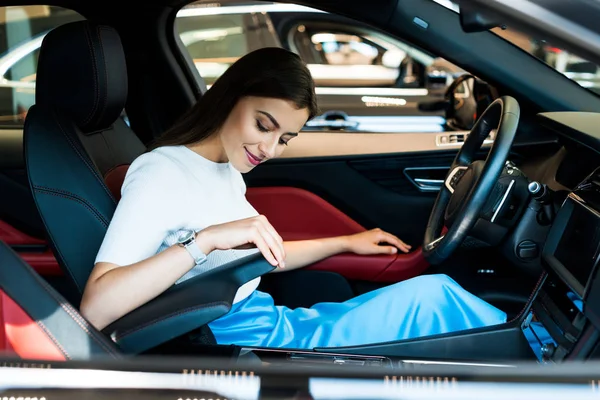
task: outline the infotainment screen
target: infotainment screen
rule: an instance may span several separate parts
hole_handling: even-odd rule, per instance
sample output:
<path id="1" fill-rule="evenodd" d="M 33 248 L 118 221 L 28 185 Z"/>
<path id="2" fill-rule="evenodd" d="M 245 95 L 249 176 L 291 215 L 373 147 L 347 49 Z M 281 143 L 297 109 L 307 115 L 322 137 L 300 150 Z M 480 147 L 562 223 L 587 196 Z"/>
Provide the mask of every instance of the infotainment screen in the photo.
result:
<path id="1" fill-rule="evenodd" d="M 578 203 L 574 208 L 567 223 L 557 247 L 554 253 L 555 258 L 566 268 L 581 285 L 584 289 L 589 277 L 598 259 L 598 251 L 600 243 L 600 218 L 593 212 Z"/>

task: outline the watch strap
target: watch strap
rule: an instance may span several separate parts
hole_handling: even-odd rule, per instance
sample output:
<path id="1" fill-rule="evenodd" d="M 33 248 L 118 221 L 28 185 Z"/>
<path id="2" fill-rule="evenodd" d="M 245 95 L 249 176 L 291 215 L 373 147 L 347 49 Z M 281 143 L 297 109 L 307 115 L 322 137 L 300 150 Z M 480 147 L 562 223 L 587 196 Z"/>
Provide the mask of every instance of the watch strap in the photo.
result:
<path id="1" fill-rule="evenodd" d="M 200 249 L 197 244 L 194 238 L 184 245 L 185 248 L 192 257 L 194 260 L 196 265 L 202 264 L 202 263 L 206 261 L 207 257 Z"/>

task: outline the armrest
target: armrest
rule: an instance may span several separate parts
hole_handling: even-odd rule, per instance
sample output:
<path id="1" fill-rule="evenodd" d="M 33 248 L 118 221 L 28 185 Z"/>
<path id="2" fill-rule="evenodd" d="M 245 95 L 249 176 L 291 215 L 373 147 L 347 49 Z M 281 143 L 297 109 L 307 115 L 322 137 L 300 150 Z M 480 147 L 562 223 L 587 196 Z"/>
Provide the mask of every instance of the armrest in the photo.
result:
<path id="1" fill-rule="evenodd" d="M 174 286 L 157 297 L 114 322 L 103 330 L 125 353 L 136 354 L 157 346 L 202 326 L 226 314 L 230 309 L 238 288 L 244 284 L 273 270 L 273 266 L 265 260 L 261 253 L 257 253 L 227 264 Z"/>

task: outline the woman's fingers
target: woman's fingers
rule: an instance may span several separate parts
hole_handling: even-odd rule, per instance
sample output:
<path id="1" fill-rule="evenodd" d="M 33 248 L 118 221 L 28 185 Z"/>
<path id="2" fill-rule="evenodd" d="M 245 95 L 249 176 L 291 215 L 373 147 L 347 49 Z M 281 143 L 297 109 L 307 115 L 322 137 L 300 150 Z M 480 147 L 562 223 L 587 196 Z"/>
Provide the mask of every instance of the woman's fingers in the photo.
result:
<path id="1" fill-rule="evenodd" d="M 277 266 L 279 263 L 271 250 L 270 246 L 267 243 L 258 229 L 253 233 L 252 242 L 256 244 L 256 246 L 262 254 L 267 260 L 270 263 L 274 266 Z"/>
<path id="2" fill-rule="evenodd" d="M 386 232 L 382 232 L 382 236 L 380 238 L 380 242 L 385 242 L 390 244 L 396 247 L 402 251 L 406 253 L 410 251 L 411 247 L 411 246 L 405 243 L 401 240 L 395 236 L 391 234 Z"/>
<path id="3" fill-rule="evenodd" d="M 258 236 L 255 239 L 260 241 L 266 245 L 270 254 L 275 258 L 276 262 L 277 263 L 273 265 L 279 265 L 282 269 L 285 266 L 283 246 L 280 240 L 276 239 L 273 235 L 267 228 L 265 225 L 269 223 L 264 216 L 259 216 L 252 221 L 252 228 L 254 236 Z M 279 235 L 276 236 L 279 238 Z"/>
<path id="4" fill-rule="evenodd" d="M 284 260 L 285 260 L 286 255 L 282 237 L 281 237 L 275 229 L 266 218 L 263 217 L 261 221 L 263 225 L 266 230 L 273 238 L 276 242 L 280 248 L 281 253 Z"/>
<path id="5" fill-rule="evenodd" d="M 263 228 L 259 230 L 259 231 L 263 238 L 265 242 L 268 246 L 271 252 L 274 256 L 280 268 L 285 268 L 285 259 L 283 250 L 283 246 L 277 241 L 267 229 Z"/>

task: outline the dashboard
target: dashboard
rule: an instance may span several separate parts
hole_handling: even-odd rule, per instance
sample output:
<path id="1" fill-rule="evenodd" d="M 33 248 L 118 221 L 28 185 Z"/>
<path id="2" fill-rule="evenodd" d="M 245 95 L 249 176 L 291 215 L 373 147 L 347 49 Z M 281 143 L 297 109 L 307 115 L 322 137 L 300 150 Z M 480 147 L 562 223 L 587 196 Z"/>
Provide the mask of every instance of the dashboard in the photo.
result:
<path id="1" fill-rule="evenodd" d="M 540 127 L 550 133 L 557 135 L 562 146 L 561 151 L 556 155 L 553 165 L 545 166 L 553 172 L 553 179 L 564 189 L 573 190 L 600 165 L 600 113 L 578 112 L 549 112 L 537 114 L 537 121 Z"/>
<path id="2" fill-rule="evenodd" d="M 590 113 L 558 112 L 538 114 L 541 126 L 557 134 L 564 145 L 558 154 L 546 163 L 546 180 L 554 180 L 555 188 L 564 193 L 542 249 L 541 263 L 546 273 L 533 299 L 529 316 L 523 325 L 524 332 L 538 339 L 538 348 L 534 350 L 542 361 L 557 361 L 600 356 L 600 348 L 597 344 L 600 338 L 600 278 L 598 274 L 600 253 L 600 114 Z M 540 335 L 536 328 L 544 330 L 544 335 Z"/>

